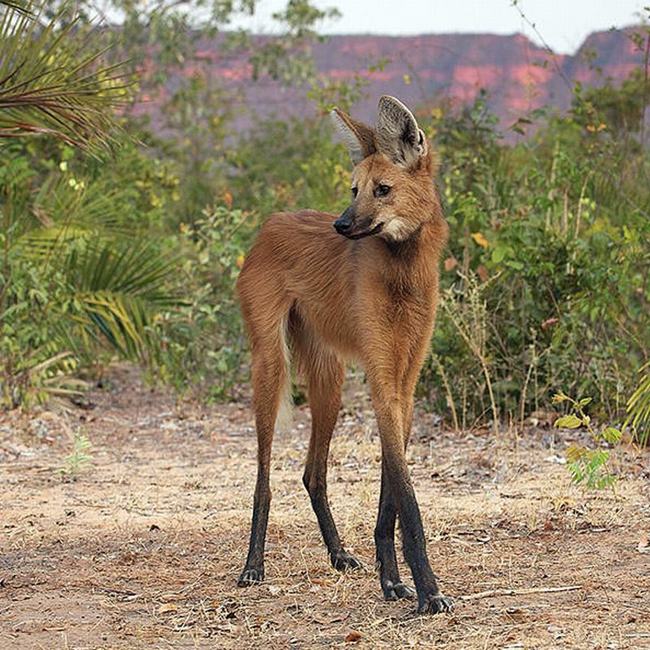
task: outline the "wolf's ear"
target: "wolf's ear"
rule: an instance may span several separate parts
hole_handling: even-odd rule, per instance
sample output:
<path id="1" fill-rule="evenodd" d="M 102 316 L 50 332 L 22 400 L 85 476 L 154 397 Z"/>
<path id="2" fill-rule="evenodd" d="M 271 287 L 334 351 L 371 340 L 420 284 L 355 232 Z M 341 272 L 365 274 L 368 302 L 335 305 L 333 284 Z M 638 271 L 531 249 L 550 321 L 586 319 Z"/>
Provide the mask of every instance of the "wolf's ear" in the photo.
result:
<path id="1" fill-rule="evenodd" d="M 338 132 L 340 133 L 349 151 L 352 161 L 355 165 L 376 151 L 374 131 L 366 125 L 353 119 L 344 112 L 335 107 L 330 114 Z"/>
<path id="2" fill-rule="evenodd" d="M 389 96 L 382 96 L 379 101 L 376 131 L 376 138 L 377 150 L 386 155 L 397 164 L 408 167 L 417 162 L 421 156 L 425 155 L 427 151 L 427 143 L 424 133 L 419 127 L 411 111 L 396 98 Z"/>

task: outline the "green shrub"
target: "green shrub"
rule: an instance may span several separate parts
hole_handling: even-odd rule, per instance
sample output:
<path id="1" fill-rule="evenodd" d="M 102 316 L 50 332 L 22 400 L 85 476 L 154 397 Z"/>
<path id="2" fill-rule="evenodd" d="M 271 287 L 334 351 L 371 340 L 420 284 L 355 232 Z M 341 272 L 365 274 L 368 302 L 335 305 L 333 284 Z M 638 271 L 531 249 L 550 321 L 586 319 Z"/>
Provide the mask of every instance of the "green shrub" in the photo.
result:
<path id="1" fill-rule="evenodd" d="M 0 204 L 3 226 L 0 236 L 0 400 L 11 406 L 44 401 L 55 395 L 75 394 L 80 386 L 76 378 L 82 369 L 97 367 L 115 355 L 153 366 L 158 353 L 155 334 L 157 313 L 179 303 L 174 273 L 180 262 L 161 238 L 142 234 L 153 230 L 141 203 L 143 193 L 121 185 L 113 176 L 71 171 L 78 167 L 67 147 L 56 146 L 52 155 L 59 157 L 58 163 L 43 165 L 37 148 L 16 143 L 4 149 L 11 154 L 10 161 L 0 172 Z"/>
<path id="2" fill-rule="evenodd" d="M 518 421 L 531 411 L 546 406 L 555 390 L 595 395 L 594 412 L 605 417 L 620 413 L 635 384 L 635 371 L 647 357 L 650 341 L 646 311 L 650 293 L 646 280 L 650 270 L 650 224 L 645 209 L 650 203 L 649 185 L 626 180 L 623 186 L 613 189 L 610 178 L 647 175 L 649 159 L 646 152 L 585 128 L 574 114 L 549 120 L 533 139 L 513 145 L 502 144 L 494 133 L 493 122 L 480 97 L 476 105 L 457 115 L 436 115 L 431 126 L 437 135 L 442 163 L 441 181 L 451 233 L 449 255 L 441 279 L 446 290 L 433 341 L 433 357 L 424 374 L 420 393 L 431 398 L 433 408 L 448 411 L 450 400 L 461 426 L 468 426 L 498 412 L 500 418 Z"/>
<path id="3" fill-rule="evenodd" d="M 229 396 L 236 383 L 246 377 L 245 356 L 246 343 L 235 295 L 235 281 L 258 224 L 258 215 L 221 205 L 204 210 L 203 217 L 190 226 L 183 227 L 178 242 L 183 252 L 183 262 L 177 282 L 184 288 L 185 302 L 177 309 L 163 313 L 161 317 L 158 343 L 161 351 L 160 364 L 158 370 L 162 377 L 183 391 L 194 390 L 200 394 L 223 399 Z"/>

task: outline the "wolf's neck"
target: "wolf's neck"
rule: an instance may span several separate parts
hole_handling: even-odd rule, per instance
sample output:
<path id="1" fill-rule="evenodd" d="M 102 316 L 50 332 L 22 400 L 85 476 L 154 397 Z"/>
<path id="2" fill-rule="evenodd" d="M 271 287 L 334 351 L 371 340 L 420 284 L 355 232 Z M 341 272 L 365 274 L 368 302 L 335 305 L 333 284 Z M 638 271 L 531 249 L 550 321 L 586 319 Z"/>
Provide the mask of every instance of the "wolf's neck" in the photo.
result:
<path id="1" fill-rule="evenodd" d="M 399 240 L 385 239 L 384 243 L 390 254 L 396 261 L 407 263 L 411 261 L 418 255 L 422 242 L 422 235 L 425 223 L 421 223 L 418 228 L 405 239 Z"/>

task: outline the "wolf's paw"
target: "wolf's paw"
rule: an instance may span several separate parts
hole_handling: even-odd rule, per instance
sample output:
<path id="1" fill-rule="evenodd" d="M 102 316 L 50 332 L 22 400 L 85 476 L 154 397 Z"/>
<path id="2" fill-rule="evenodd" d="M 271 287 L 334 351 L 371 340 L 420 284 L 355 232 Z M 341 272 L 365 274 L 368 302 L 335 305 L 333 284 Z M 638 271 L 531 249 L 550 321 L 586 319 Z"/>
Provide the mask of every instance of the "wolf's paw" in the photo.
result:
<path id="1" fill-rule="evenodd" d="M 391 581 L 386 581 L 382 586 L 385 600 L 390 601 L 395 601 L 401 599 L 415 599 L 416 593 L 414 589 L 401 582 L 392 583 Z"/>
<path id="2" fill-rule="evenodd" d="M 344 549 L 337 552 L 337 553 L 330 555 L 332 566 L 336 569 L 343 572 L 351 570 L 357 570 L 362 568 L 362 563 Z"/>
<path id="3" fill-rule="evenodd" d="M 240 587 L 245 587 L 254 585 L 259 584 L 264 580 L 264 571 L 263 567 L 261 568 L 245 568 L 238 579 L 237 584 Z"/>
<path id="4" fill-rule="evenodd" d="M 454 607 L 452 600 L 438 593 L 439 594 L 430 594 L 419 600 L 418 613 L 425 614 L 435 614 L 443 612 L 451 612 Z"/>

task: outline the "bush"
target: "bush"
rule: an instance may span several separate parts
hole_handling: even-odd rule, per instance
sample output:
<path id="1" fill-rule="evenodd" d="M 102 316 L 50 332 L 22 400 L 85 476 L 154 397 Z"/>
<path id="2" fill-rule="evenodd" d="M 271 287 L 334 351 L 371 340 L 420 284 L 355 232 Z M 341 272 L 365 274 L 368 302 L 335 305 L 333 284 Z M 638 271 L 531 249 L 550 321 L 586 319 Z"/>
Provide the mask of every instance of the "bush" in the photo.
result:
<path id="1" fill-rule="evenodd" d="M 204 211 L 203 218 L 197 219 L 192 227 L 184 226 L 178 240 L 184 259 L 177 282 L 184 288 L 185 302 L 177 309 L 166 312 L 161 316 L 159 345 L 162 352 L 158 371 L 162 377 L 183 391 L 193 390 L 202 395 L 223 399 L 229 397 L 238 381 L 246 378 L 245 359 L 246 341 L 235 296 L 235 281 L 259 220 L 254 213 L 246 212 L 223 205 L 218 205 Z"/>
<path id="2" fill-rule="evenodd" d="M 11 406 L 44 401 L 55 395 L 75 394 L 80 384 L 75 378 L 83 368 L 97 369 L 115 354 L 154 367 L 158 353 L 155 334 L 159 311 L 179 303 L 174 273 L 179 262 L 163 239 L 154 235 L 160 218 L 145 182 L 139 189 L 123 171 L 132 168 L 139 154 L 126 150 L 130 164 L 122 168 L 119 157 L 99 174 L 79 163 L 66 145 L 53 146 L 48 164 L 43 164 L 42 151 L 32 144 L 15 143 L 4 150 L 11 152 L 10 163 L 0 171 L 0 201 L 4 223 L 0 240 L 0 400 Z M 141 164 L 151 169 L 157 166 L 142 156 Z M 154 184 L 157 192 L 166 192 L 158 178 Z"/>
<path id="3" fill-rule="evenodd" d="M 160 115 L 165 127 L 157 137 L 134 118 L 123 119 L 117 132 L 110 108 L 123 101 L 125 91 L 108 67 L 77 78 L 56 66 L 58 87 L 72 91 L 76 111 L 65 106 L 55 129 L 47 112 L 47 87 L 26 111 L 4 115 L 22 136 L 2 145 L 4 165 L 0 169 L 0 401 L 13 407 L 77 393 L 80 378 L 98 374 L 115 356 L 138 361 L 153 378 L 219 398 L 229 397 L 246 374 L 245 342 L 234 294 L 235 278 L 259 224 L 273 211 L 307 207 L 337 213 L 349 203 L 350 164 L 343 146 L 336 144 L 324 114 L 330 102 L 352 103 L 363 90 L 363 79 L 335 83 L 313 77 L 299 59 L 297 67 L 307 75 L 305 90 L 320 109 L 317 119 L 262 122 L 235 144 L 228 137 L 232 109 L 227 91 L 199 70 L 175 89 Z M 452 235 L 442 273 L 442 299 L 430 357 L 418 387 L 426 405 L 447 415 L 455 427 L 523 420 L 530 412 L 548 408 L 553 393 L 594 396 L 591 412 L 604 418 L 621 418 L 629 397 L 631 425 L 644 427 L 648 418 L 647 364 L 650 335 L 647 316 L 650 299 L 650 183 L 643 117 L 648 100 L 647 75 L 636 72 L 621 87 L 576 88 L 572 110 L 562 117 L 539 112 L 514 124 L 513 132 L 536 128 L 528 139 L 509 143 L 502 136 L 482 94 L 473 105 L 456 112 L 446 107 L 425 110 L 418 119 L 434 140 L 442 162 L 439 185 Z M 32 31 L 27 16 L 6 24 L 0 44 L 10 49 Z M 293 68 L 265 49 L 257 65 L 283 76 Z M 325 14 L 317 12 L 290 23 L 289 44 L 312 33 L 301 28 Z M 58 55 L 65 62 L 77 58 L 76 30 L 67 29 Z M 26 83 L 40 88 L 51 63 L 34 55 L 42 70 Z M 56 35 L 63 13 L 39 37 Z M 85 112 L 81 131 L 75 131 L 75 111 Z M 141 19 L 135 10 L 126 16 L 132 29 Z M 95 157 L 81 156 L 70 144 L 89 149 Z M 132 44 L 143 62 L 146 52 L 135 38 Z M 45 130 L 51 135 L 35 140 L 24 135 Z M 177 35 L 172 21 L 167 37 Z M 112 156 L 101 152 L 116 144 Z M 92 70 L 92 56 L 82 59 Z"/>
<path id="4" fill-rule="evenodd" d="M 584 127 L 576 113 L 548 121 L 531 140 L 509 146 L 498 140 L 481 97 L 475 106 L 457 115 L 437 116 L 431 125 L 437 134 L 443 166 L 441 176 L 451 230 L 449 255 L 443 274 L 444 298 L 433 342 L 433 357 L 422 379 L 421 394 L 431 395 L 433 408 L 448 409 L 451 401 L 461 425 L 466 426 L 494 414 L 489 392 L 499 417 L 521 420 L 527 413 L 547 405 L 554 391 L 597 395 L 595 406 L 602 416 L 619 414 L 634 386 L 636 370 L 647 356 L 650 337 L 647 326 L 648 287 L 650 224 L 643 207 L 650 204 L 649 186 L 626 180 L 623 187 L 612 187 L 611 177 L 626 179 L 648 174 L 648 159 L 646 151 Z"/>

